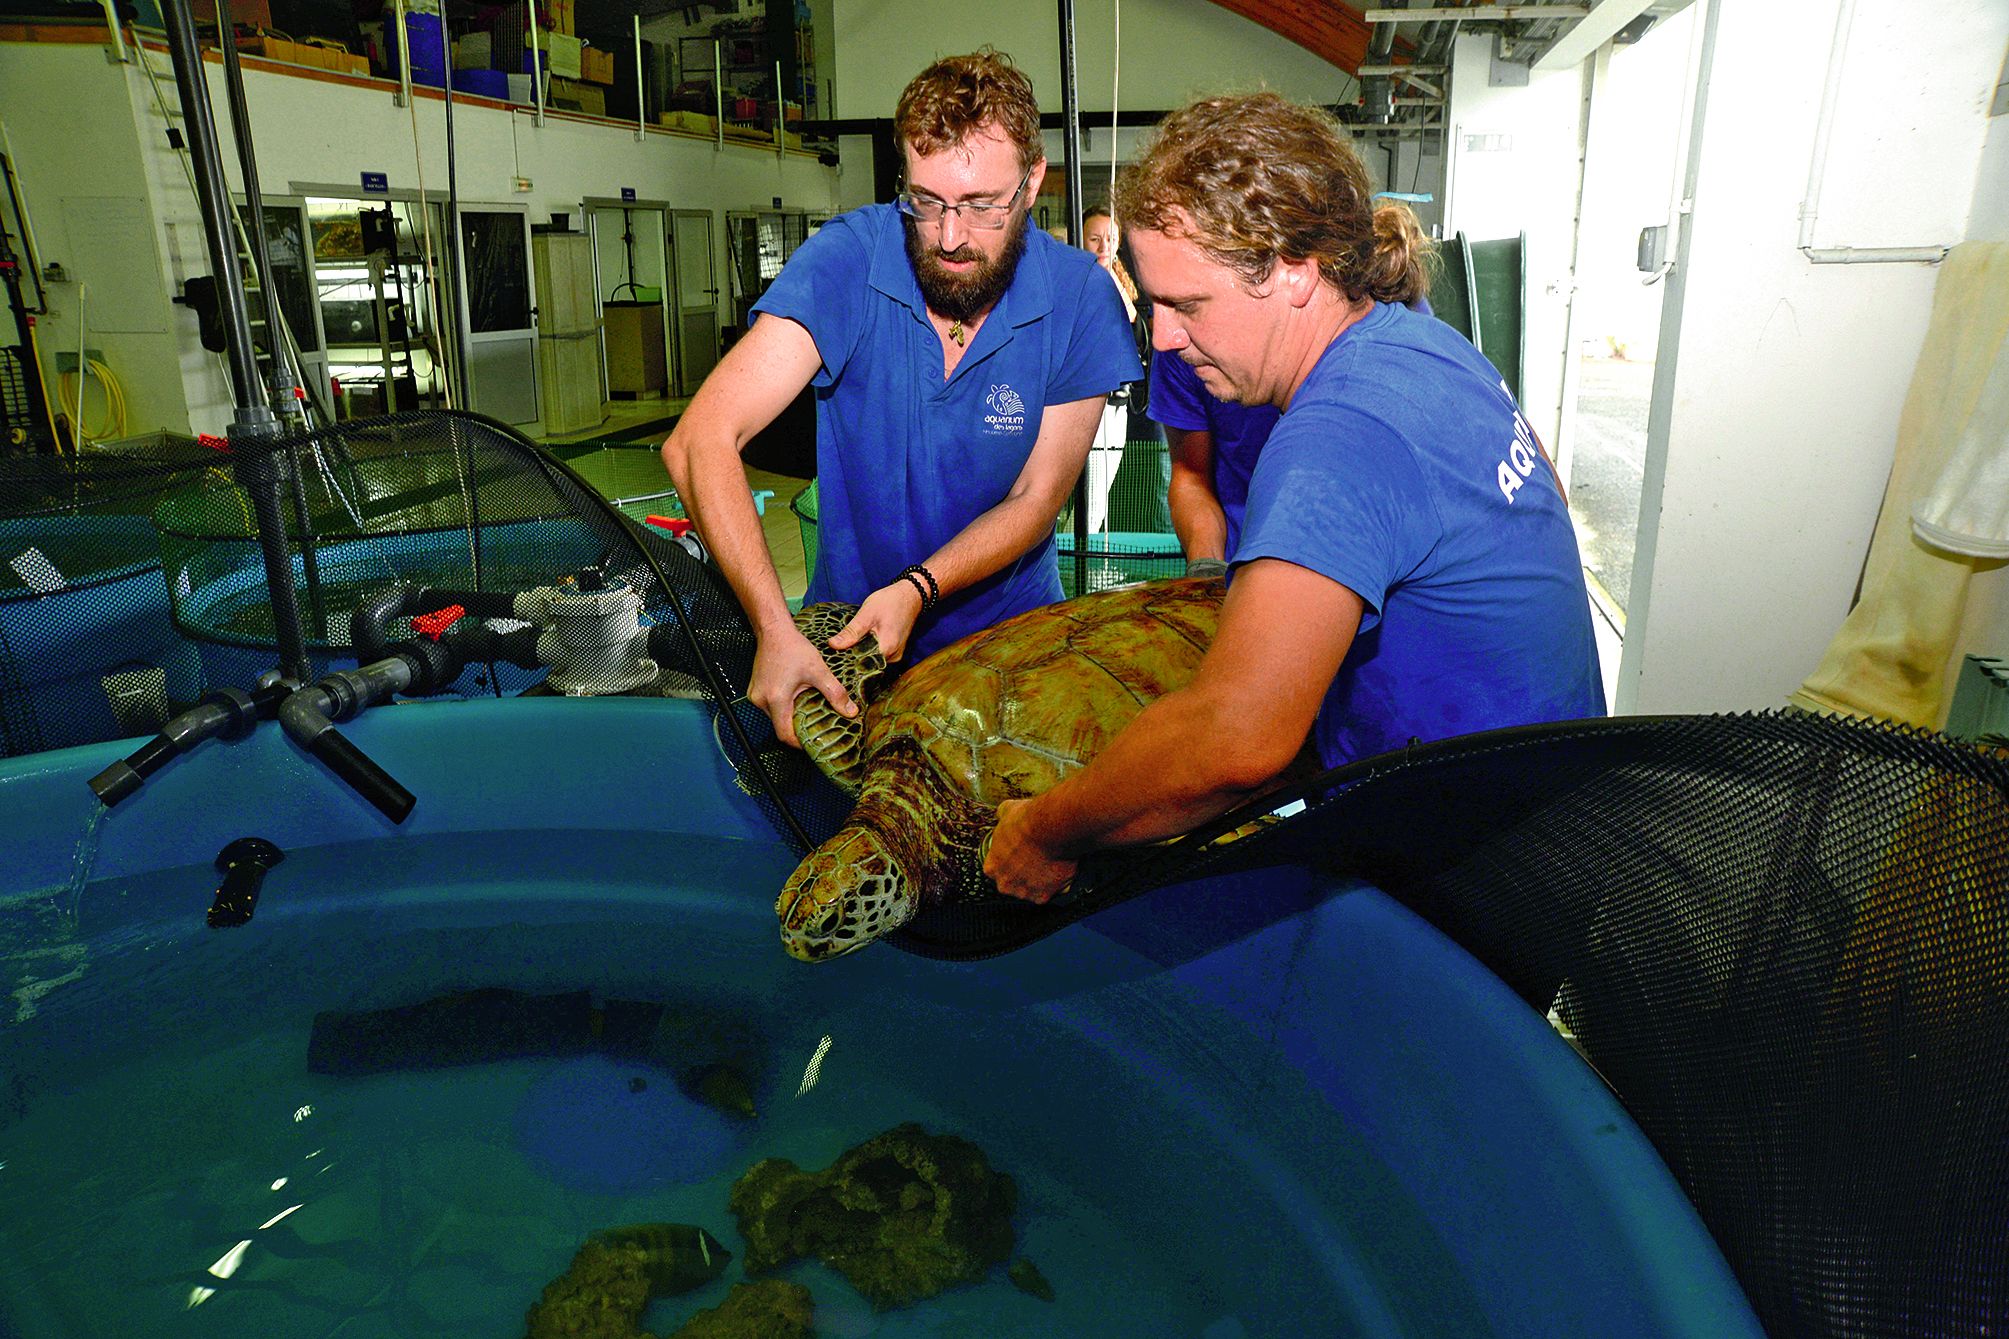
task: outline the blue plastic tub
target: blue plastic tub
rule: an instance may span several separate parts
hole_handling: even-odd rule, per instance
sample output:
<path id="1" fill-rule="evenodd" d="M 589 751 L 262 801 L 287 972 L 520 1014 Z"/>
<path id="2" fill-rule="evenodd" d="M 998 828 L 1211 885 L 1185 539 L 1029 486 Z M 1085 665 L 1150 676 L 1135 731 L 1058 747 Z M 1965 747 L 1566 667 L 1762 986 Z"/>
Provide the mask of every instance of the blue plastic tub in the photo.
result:
<path id="1" fill-rule="evenodd" d="M 196 649 L 173 626 L 154 528 L 144 516 L 69 516 L 0 520 L 0 639 L 0 754 L 68 747 L 121 734 L 103 680 L 111 672 L 156 670 L 167 701 L 185 704 L 197 697 L 202 687 Z M 39 574 L 40 587 L 17 578 L 16 563 Z"/>
<path id="2" fill-rule="evenodd" d="M 345 730 L 420 799 L 408 823 L 395 828 L 272 729 L 177 760 L 101 822 L 84 781 L 123 750 L 105 745 L 0 764 L 10 860 L 0 883 L 0 956 L 11 978 L 0 1048 L 0 1331 L 28 1336 L 125 1333 L 220 1336 L 323 1333 L 338 1320 L 382 1333 L 521 1334 L 524 1312 L 592 1230 L 638 1221 L 698 1222 L 736 1253 L 723 1279 L 651 1309 L 648 1328 L 665 1334 L 744 1277 L 727 1191 L 755 1159 L 783 1155 L 810 1169 L 902 1120 L 972 1139 L 1017 1183 L 1016 1244 L 1054 1286 L 1050 1303 L 991 1278 L 913 1308 L 876 1315 L 830 1271 L 796 1266 L 828 1333 L 1151 1336 L 1756 1337 L 1761 1333 L 1722 1258 L 1662 1162 L 1602 1084 L 1540 1017 L 1442 935 L 1376 890 L 1282 868 L 1236 885 L 1165 888 L 998 960 L 952 966 L 878 946 L 825 965 L 796 964 L 778 948 L 771 902 L 794 859 L 725 769 L 703 710 L 675 701 L 527 699 L 378 708 Z M 757 1121 L 723 1127 L 656 1068 L 590 1057 L 339 1078 L 305 1070 L 306 1033 L 317 1010 L 385 1008 L 493 985 L 663 1001 L 689 1019 L 729 1015 L 762 1040 Z M 284 847 L 249 926 L 205 929 L 219 848 L 247 834 Z"/>

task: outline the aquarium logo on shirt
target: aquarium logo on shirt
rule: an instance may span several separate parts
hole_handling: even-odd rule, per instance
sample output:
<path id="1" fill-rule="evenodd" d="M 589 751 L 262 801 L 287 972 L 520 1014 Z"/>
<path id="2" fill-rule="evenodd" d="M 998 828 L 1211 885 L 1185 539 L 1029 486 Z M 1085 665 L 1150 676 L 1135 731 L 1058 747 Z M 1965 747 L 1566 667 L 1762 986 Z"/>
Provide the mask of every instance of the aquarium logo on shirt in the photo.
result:
<path id="1" fill-rule="evenodd" d="M 1006 384 L 992 384 L 985 398 L 985 404 L 991 412 L 982 419 L 986 428 L 994 432 L 1023 433 L 1025 425 L 1025 409 L 1021 396 Z"/>

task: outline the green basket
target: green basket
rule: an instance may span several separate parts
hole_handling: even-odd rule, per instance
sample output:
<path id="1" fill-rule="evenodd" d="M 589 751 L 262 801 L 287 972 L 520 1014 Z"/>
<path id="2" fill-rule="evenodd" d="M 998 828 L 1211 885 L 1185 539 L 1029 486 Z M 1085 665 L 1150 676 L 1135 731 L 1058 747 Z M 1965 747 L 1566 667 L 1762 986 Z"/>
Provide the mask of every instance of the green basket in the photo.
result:
<path id="1" fill-rule="evenodd" d="M 813 579 L 817 554 L 817 483 L 813 480 L 789 501 L 789 509 L 798 519 L 804 558 L 804 570 L 807 577 Z"/>

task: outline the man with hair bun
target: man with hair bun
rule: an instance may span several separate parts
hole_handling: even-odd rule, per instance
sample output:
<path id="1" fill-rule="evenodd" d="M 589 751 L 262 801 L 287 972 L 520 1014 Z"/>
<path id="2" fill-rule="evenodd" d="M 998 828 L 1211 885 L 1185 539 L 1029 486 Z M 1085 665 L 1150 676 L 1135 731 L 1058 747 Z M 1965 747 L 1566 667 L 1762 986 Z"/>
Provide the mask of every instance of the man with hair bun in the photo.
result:
<path id="1" fill-rule="evenodd" d="M 984 867 L 1004 893 L 1043 903 L 1064 886 L 1082 853 L 1181 834 L 1275 785 L 1309 739 L 1326 767 L 1412 743 L 1518 724 L 1601 716 L 1605 707 L 1577 545 L 1559 485 L 1500 376 L 1457 331 L 1403 306 L 1422 292 L 1423 237 L 1411 220 L 1377 215 L 1366 172 L 1343 129 L 1328 115 L 1269 94 L 1204 99 L 1168 116 L 1143 159 L 1117 184 L 1116 211 L 1131 240 L 1137 282 L 1155 307 L 1154 349 L 1177 353 L 1215 399 L 1283 411 L 1256 458 L 1218 635 L 1191 684 L 1149 705 L 1090 765 L 1036 799 L 1004 803 Z"/>
<path id="2" fill-rule="evenodd" d="M 858 709 L 790 618 L 745 481 L 739 453 L 808 384 L 817 389 L 818 555 L 805 600 L 857 602 L 861 611 L 831 642 L 845 648 L 872 634 L 889 659 L 918 658 L 969 633 L 1061 598 L 1053 524 L 1083 465 L 1109 391 L 1142 375 L 1118 294 L 1091 257 L 1027 225 L 1046 167 L 1032 85 L 1004 54 L 988 49 L 935 61 L 904 90 L 894 118 L 905 161 L 905 184 L 895 203 L 869 206 L 832 219 L 806 241 L 753 308 L 759 318 L 712 372 L 662 448 L 665 464 L 690 514 L 753 623 L 758 645 L 748 695 L 791 745 L 793 704 L 800 692 L 819 691 L 848 716 Z"/>

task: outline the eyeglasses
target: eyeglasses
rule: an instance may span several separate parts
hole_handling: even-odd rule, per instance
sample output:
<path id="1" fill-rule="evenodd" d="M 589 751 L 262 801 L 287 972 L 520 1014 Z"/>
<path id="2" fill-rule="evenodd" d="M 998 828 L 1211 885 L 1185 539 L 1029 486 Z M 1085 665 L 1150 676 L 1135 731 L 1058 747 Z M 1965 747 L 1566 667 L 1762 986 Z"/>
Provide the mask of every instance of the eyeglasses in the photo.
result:
<path id="1" fill-rule="evenodd" d="M 911 190 L 904 190 L 896 197 L 895 205 L 902 214 L 919 222 L 939 223 L 948 212 L 957 212 L 968 227 L 983 230 L 996 230 L 1004 227 L 1029 181 L 1031 170 L 1029 166 L 1009 200 L 1002 204 L 990 203 L 949 204 L 930 196 L 917 196 Z"/>

